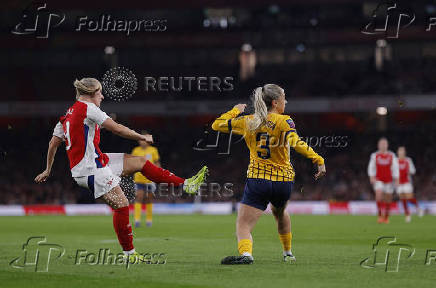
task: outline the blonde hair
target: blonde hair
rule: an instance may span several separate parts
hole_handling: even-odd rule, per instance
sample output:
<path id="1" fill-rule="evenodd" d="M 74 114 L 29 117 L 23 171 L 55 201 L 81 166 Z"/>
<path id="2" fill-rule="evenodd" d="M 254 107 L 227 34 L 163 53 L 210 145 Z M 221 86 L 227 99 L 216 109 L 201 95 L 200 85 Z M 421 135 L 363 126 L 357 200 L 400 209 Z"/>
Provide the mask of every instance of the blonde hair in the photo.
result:
<path id="1" fill-rule="evenodd" d="M 82 78 L 80 81 L 76 79 L 73 83 L 73 84 L 76 89 L 76 99 L 77 99 L 82 95 L 86 95 L 91 96 L 100 89 L 102 88 L 101 84 L 97 79 L 93 78 Z"/>
<path id="2" fill-rule="evenodd" d="M 257 129 L 266 124 L 267 120 L 268 112 L 271 109 L 273 100 L 278 100 L 283 93 L 284 95 L 284 90 L 279 86 L 275 84 L 267 84 L 262 87 L 256 88 L 253 93 L 253 104 L 255 111 L 253 117 L 248 124 L 251 131 L 257 130 Z"/>

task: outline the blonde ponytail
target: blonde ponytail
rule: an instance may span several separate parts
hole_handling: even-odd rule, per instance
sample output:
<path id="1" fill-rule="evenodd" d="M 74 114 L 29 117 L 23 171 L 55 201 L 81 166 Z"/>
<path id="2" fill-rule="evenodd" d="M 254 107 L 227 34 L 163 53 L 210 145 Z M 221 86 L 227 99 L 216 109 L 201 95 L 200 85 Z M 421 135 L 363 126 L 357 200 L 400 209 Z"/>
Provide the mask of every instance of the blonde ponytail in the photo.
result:
<path id="1" fill-rule="evenodd" d="M 80 81 L 76 79 L 73 83 L 73 84 L 76 89 L 76 99 L 77 99 L 82 95 L 86 95 L 91 96 L 100 89 L 101 89 L 101 84 L 97 79 L 93 78 L 82 78 Z"/>
<path id="2" fill-rule="evenodd" d="M 279 86 L 275 84 L 267 84 L 262 87 L 259 87 L 254 90 L 253 97 L 253 104 L 255 111 L 252 118 L 248 124 L 249 126 L 249 130 L 254 131 L 258 129 L 267 123 L 268 112 L 272 106 L 272 100 L 278 100 L 280 96 L 284 93 L 284 90 Z"/>
<path id="3" fill-rule="evenodd" d="M 267 122 L 268 110 L 265 102 L 263 99 L 263 87 L 259 87 L 254 90 L 253 99 L 253 104 L 255 111 L 252 119 L 249 123 L 249 129 L 252 131 L 256 130 Z"/>

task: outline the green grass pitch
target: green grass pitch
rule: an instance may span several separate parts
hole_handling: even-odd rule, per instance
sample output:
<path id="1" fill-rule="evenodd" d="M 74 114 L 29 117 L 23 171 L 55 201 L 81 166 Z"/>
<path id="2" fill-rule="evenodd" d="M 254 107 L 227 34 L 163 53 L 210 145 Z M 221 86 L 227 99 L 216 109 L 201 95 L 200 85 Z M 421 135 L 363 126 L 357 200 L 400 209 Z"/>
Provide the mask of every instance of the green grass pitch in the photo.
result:
<path id="1" fill-rule="evenodd" d="M 0 217 L 0 287 L 202 287 L 396 287 L 436 287 L 436 262 L 425 266 L 426 249 L 436 250 L 436 217 L 428 216 L 421 218 L 414 217 L 413 222 L 406 225 L 402 216 L 392 216 L 390 225 L 376 224 L 376 217 L 339 215 L 331 216 L 320 216 L 298 215 L 292 216 L 293 248 L 298 263 L 291 265 L 282 262 L 281 246 L 272 215 L 263 216 L 253 231 L 255 264 L 239 266 L 220 266 L 221 257 L 237 254 L 235 235 L 235 215 L 219 216 L 191 215 L 155 215 L 153 227 L 134 229 L 134 243 L 138 252 L 166 253 L 167 263 L 163 265 L 140 264 L 130 266 L 128 270 L 122 265 L 74 265 L 76 249 L 83 249 L 97 253 L 99 248 L 108 248 L 113 252 L 121 252 L 112 227 L 112 216 L 46 216 Z M 372 244 L 381 236 L 396 236 L 398 243 L 409 244 L 417 250 L 410 259 L 400 259 L 399 272 L 385 272 L 382 266 L 372 269 L 366 269 L 360 266 L 360 262 L 371 255 Z M 47 236 L 47 242 L 63 245 L 66 251 L 64 256 L 50 262 L 48 272 L 34 272 L 34 267 L 14 268 L 9 264 L 14 258 L 23 255 L 22 244 L 31 236 Z"/>

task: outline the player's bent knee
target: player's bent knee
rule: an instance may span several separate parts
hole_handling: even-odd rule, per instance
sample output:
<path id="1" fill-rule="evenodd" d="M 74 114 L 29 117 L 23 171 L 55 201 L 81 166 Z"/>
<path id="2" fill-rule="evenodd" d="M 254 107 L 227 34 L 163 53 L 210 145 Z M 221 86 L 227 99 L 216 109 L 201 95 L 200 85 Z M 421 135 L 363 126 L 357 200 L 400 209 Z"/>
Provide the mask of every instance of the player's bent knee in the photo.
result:
<path id="1" fill-rule="evenodd" d="M 140 156 L 138 160 L 139 160 L 139 166 L 141 166 L 141 168 L 144 166 L 147 161 L 147 158 L 144 156 Z"/>

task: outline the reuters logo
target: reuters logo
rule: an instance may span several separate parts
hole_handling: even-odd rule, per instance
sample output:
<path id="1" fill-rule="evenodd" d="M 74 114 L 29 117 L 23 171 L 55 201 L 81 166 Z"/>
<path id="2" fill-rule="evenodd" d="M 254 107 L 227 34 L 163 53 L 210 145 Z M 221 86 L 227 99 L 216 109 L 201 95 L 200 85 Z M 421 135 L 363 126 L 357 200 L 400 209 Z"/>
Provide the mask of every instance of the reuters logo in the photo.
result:
<path id="1" fill-rule="evenodd" d="M 104 96 L 114 101 L 123 102 L 128 100 L 132 98 L 137 89 L 137 79 L 133 72 L 125 68 L 121 67 L 116 67 L 110 69 L 104 74 L 102 82 Z"/>

